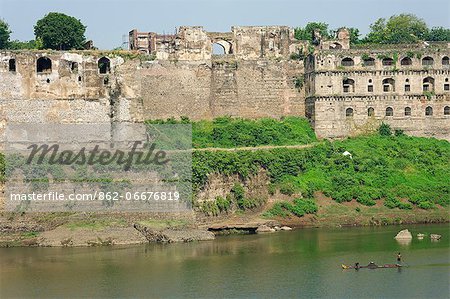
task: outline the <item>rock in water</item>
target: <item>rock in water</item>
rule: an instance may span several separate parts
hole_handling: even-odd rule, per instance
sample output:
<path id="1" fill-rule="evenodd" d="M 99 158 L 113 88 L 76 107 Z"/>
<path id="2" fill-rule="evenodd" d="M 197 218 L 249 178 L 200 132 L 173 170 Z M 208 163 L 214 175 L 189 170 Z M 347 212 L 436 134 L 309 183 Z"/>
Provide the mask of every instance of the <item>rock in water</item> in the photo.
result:
<path id="1" fill-rule="evenodd" d="M 430 237 L 432 240 L 440 240 L 441 239 L 441 235 L 437 234 L 431 234 Z"/>
<path id="2" fill-rule="evenodd" d="M 292 228 L 287 226 L 283 226 L 282 228 L 281 226 L 281 230 L 288 231 L 292 230 Z"/>
<path id="3" fill-rule="evenodd" d="M 266 225 L 262 225 L 260 226 L 256 229 L 257 234 L 258 233 L 262 233 L 275 232 L 275 229 L 272 228 Z"/>
<path id="4" fill-rule="evenodd" d="M 410 233 L 408 229 L 404 229 L 406 230 L 401 230 L 395 237 L 395 239 L 404 239 L 402 240 L 408 239 L 412 239 L 412 236 L 411 231 Z"/>

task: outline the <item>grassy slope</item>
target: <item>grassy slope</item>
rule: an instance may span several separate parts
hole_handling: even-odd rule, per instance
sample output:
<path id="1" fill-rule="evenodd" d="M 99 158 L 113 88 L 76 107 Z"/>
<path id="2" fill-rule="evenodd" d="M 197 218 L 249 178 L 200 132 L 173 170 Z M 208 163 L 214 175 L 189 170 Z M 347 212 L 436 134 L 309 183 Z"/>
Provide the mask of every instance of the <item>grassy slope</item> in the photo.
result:
<path id="1" fill-rule="evenodd" d="M 377 135 L 347 139 L 343 141 L 327 142 L 308 149 L 290 149 L 286 148 L 254 151 L 220 152 L 195 152 L 193 156 L 193 175 L 194 187 L 198 189 L 205 183 L 208 174 L 216 172 L 227 175 L 237 173 L 245 177 L 261 168 L 267 169 L 273 186 L 288 192 L 301 193 L 305 197 L 311 197 L 314 191 L 320 191 L 339 202 L 346 202 L 356 198 L 360 203 L 370 206 L 375 204 L 377 199 L 384 198 L 389 206 L 408 209 L 415 205 L 425 209 L 432 208 L 437 204 L 448 207 L 450 200 L 450 143 L 441 140 L 402 136 L 384 137 Z M 352 158 L 342 155 L 346 150 L 352 154 Z M 407 199 L 411 204 L 405 203 Z"/>

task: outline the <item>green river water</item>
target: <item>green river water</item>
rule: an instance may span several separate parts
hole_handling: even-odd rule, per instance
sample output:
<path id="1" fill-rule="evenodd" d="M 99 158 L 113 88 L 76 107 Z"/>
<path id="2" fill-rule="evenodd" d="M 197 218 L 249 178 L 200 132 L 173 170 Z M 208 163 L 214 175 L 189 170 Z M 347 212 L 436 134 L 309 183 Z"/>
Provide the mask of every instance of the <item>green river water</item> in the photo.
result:
<path id="1" fill-rule="evenodd" d="M 422 225 L 329 229 L 301 229 L 293 231 L 259 235 L 231 236 L 219 237 L 215 241 L 183 244 L 151 244 L 139 246 L 82 248 L 0 248 L 0 298 L 77 298 L 81 297 L 94 298 L 103 297 L 126 298 L 212 298 L 216 297 L 237 298 L 314 298 L 318 297 L 333 298 L 449 298 L 450 257 L 449 226 L 445 225 Z M 381 264 L 394 262 L 399 250 L 407 267 L 400 269 L 379 269 L 341 270 L 341 263 L 352 264 L 357 261 L 364 265 L 371 261 Z M 400 244 L 393 238 L 397 232 L 406 227 L 414 234 L 411 244 Z M 428 236 L 419 241 L 415 236 L 418 232 L 427 234 L 436 233 L 443 235 L 440 241 L 432 242 Z"/>

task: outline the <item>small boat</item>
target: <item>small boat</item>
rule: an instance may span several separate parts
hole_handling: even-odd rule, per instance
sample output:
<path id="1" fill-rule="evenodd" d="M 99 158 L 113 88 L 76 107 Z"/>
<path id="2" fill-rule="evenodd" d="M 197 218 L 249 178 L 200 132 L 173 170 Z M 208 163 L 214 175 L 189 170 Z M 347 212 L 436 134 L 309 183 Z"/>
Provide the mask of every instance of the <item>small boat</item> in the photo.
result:
<path id="1" fill-rule="evenodd" d="M 403 266 L 399 264 L 392 264 L 376 265 L 376 264 L 372 262 L 365 266 L 359 266 L 354 265 L 354 266 L 342 264 L 342 269 L 355 269 L 366 268 L 370 269 L 389 268 L 400 268 Z"/>

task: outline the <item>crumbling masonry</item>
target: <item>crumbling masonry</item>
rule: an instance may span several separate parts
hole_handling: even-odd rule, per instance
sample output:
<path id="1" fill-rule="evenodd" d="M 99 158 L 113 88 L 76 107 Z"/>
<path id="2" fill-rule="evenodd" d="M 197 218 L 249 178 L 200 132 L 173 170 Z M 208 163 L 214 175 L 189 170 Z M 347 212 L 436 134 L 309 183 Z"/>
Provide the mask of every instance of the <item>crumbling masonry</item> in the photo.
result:
<path id="1" fill-rule="evenodd" d="M 350 49 L 348 30 L 340 29 L 335 40 L 324 40 L 316 33 L 314 49 L 303 41 L 295 40 L 292 28 L 281 26 L 253 27 L 232 27 L 231 32 L 207 32 L 201 27 L 180 27 L 175 35 L 161 35 L 150 32 L 144 33 L 134 30 L 130 32 L 130 47 L 133 52 L 76 51 L 72 52 L 48 51 L 4 51 L 0 53 L 0 134 L 7 122 L 50 123 L 94 123 L 139 122 L 150 119 L 186 116 L 196 120 L 228 115 L 250 118 L 269 117 L 277 118 L 289 115 L 304 116 L 309 118 L 319 137 L 330 138 L 349 136 L 373 130 L 383 121 L 395 128 L 416 135 L 450 139 L 450 127 L 449 44 L 415 45 L 403 45 L 374 49 L 365 48 Z M 220 55 L 212 53 L 214 43 L 223 49 Z"/>

